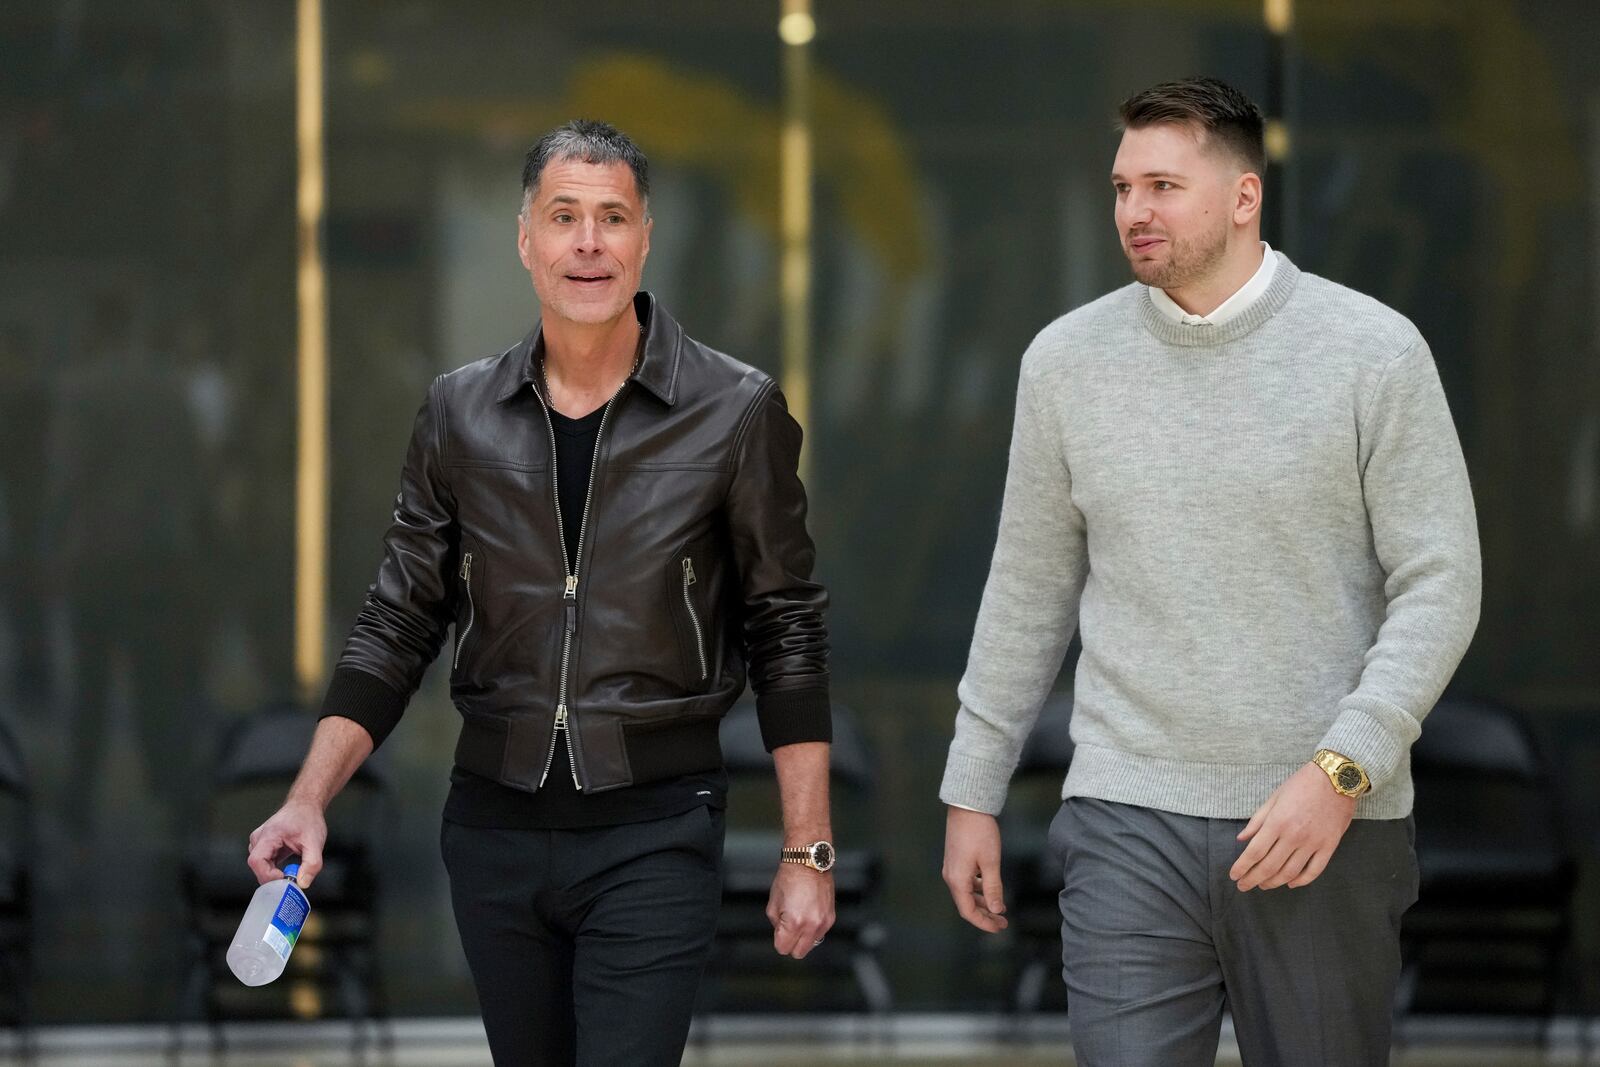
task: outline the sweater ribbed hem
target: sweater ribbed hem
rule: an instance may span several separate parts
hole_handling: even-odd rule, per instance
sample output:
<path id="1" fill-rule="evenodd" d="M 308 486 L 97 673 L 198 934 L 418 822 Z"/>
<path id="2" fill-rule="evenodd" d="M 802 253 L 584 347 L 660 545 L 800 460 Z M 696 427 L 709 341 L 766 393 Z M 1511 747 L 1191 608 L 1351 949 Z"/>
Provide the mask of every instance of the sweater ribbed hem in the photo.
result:
<path id="1" fill-rule="evenodd" d="M 349 718 L 365 728 L 372 738 L 374 750 L 380 746 L 400 720 L 407 702 L 407 697 L 376 676 L 360 669 L 343 667 L 335 669 L 318 719 L 335 716 Z"/>
<path id="2" fill-rule="evenodd" d="M 1233 820 L 1249 819 L 1282 783 L 1310 760 L 1259 764 L 1196 763 L 1128 753 L 1097 746 L 1078 744 L 1063 789 L 1062 798 L 1086 797 L 1190 816 Z M 1408 766 L 1383 786 L 1357 801 L 1356 819 L 1402 819 L 1411 813 L 1414 799 Z"/>

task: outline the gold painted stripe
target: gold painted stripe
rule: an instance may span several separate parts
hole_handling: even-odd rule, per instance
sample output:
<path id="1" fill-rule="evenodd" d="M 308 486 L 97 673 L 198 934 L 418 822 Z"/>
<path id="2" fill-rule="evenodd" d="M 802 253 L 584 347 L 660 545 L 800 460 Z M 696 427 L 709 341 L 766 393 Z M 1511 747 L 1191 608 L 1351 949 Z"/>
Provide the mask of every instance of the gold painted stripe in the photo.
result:
<path id="1" fill-rule="evenodd" d="M 297 0 L 296 53 L 298 387 L 297 403 L 298 433 L 296 496 L 295 625 L 294 643 L 296 684 L 303 699 L 313 701 L 325 677 L 325 608 L 327 593 L 328 520 L 328 414 L 327 285 L 321 238 L 325 208 L 323 27 L 321 0 Z"/>
<path id="2" fill-rule="evenodd" d="M 810 326 L 812 270 L 812 219 L 813 149 L 811 122 L 811 80 L 810 47 L 816 31 L 810 0 L 781 0 L 779 32 L 783 45 L 784 101 L 780 140 L 780 211 L 782 242 L 780 269 L 780 297 L 782 321 L 782 385 L 790 412 L 803 429 L 809 430 L 811 405 Z M 810 443 L 801 454 L 801 479 L 809 477 Z"/>

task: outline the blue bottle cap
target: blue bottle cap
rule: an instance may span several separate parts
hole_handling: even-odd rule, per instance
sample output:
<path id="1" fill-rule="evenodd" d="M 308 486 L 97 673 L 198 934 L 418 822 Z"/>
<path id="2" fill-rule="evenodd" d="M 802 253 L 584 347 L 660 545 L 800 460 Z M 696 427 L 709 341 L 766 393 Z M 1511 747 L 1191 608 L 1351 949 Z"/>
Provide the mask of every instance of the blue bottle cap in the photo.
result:
<path id="1" fill-rule="evenodd" d="M 291 880 L 295 880 L 300 867 L 298 863 L 289 863 L 284 868 L 285 877 Z"/>

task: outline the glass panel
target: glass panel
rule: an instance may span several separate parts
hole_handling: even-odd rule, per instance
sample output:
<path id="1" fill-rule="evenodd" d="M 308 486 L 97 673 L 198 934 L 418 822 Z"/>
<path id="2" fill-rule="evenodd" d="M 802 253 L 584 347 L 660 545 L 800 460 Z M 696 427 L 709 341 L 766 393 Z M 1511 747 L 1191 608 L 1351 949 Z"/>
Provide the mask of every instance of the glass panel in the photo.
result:
<path id="1" fill-rule="evenodd" d="M 1256 2 L 819 1 L 812 57 L 815 193 L 811 522 L 833 607 L 835 694 L 857 710 L 880 761 L 870 822 L 885 858 L 886 959 L 899 1007 L 921 1010 L 1000 1006 L 1015 976 L 1011 943 L 967 936 L 936 877 L 943 823 L 934 800 L 997 519 L 1020 353 L 1041 326 L 1128 279 L 1110 219 L 1114 105 L 1135 88 L 1196 71 L 1218 72 L 1267 105 L 1282 85 L 1293 150 L 1269 178 L 1267 239 L 1306 268 L 1376 296 L 1415 320 L 1435 352 L 1474 477 L 1485 556 L 1484 617 L 1458 686 L 1532 708 L 1575 783 L 1600 768 L 1595 602 L 1600 591 L 1600 191 L 1600 84 L 1588 51 L 1600 28 L 1589 0 L 1442 5 L 1370 0 L 1299 4 L 1291 51 L 1277 56 Z M 36 794 L 37 1006 L 43 1022 L 164 1020 L 176 1010 L 187 949 L 179 879 L 225 727 L 291 690 L 295 322 L 293 7 L 190 2 L 95 5 L 62 1 L 0 14 L 0 720 L 17 732 Z M 372 579 L 413 414 L 432 376 L 514 344 L 537 313 L 514 247 L 521 155 L 536 134 L 571 116 L 607 118 L 638 138 L 652 159 L 655 228 L 645 282 L 696 337 L 772 373 L 780 372 L 778 133 L 783 97 L 776 4 L 705 0 L 688 3 L 331 3 L 328 8 L 328 256 L 332 374 L 331 658 Z M 447 900 L 436 835 L 458 721 L 437 667 L 381 755 L 397 786 L 382 857 L 385 974 L 396 1014 L 475 1011 Z M 1019 851 L 1036 837 L 1059 783 L 1024 785 L 1006 824 Z M 1581 960 L 1596 959 L 1593 886 L 1577 924 Z M 770 793 L 734 799 L 754 823 L 775 817 Z M 1573 832 L 1595 841 L 1595 804 L 1580 803 Z M 798 980 L 772 1003 L 807 1005 Z"/>

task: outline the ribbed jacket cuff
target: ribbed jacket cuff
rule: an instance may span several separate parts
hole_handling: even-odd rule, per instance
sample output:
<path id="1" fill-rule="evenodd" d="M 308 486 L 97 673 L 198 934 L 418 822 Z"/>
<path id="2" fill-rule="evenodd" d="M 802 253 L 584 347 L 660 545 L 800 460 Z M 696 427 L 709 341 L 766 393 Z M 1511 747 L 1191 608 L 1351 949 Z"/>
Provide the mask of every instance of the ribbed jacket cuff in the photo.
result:
<path id="1" fill-rule="evenodd" d="M 1350 700 L 1342 703 L 1338 716 L 1317 746 L 1332 750 L 1358 763 L 1367 774 L 1375 791 L 1391 779 L 1398 770 L 1420 729 L 1415 719 L 1400 709 L 1382 702 L 1367 699 L 1357 706 Z"/>
<path id="2" fill-rule="evenodd" d="M 373 674 L 354 668 L 337 668 L 334 673 L 318 717 L 338 716 L 351 719 L 366 729 L 372 738 L 374 749 L 380 746 L 401 718 L 407 701 L 407 697 Z"/>
<path id="3" fill-rule="evenodd" d="M 759 693 L 756 700 L 758 718 L 765 748 L 769 752 L 779 747 L 796 743 L 833 741 L 829 690 L 824 687 Z"/>
<path id="4" fill-rule="evenodd" d="M 949 753 L 939 796 L 944 803 L 998 816 L 1004 805 L 1013 768 L 969 755 L 952 747 Z"/>

